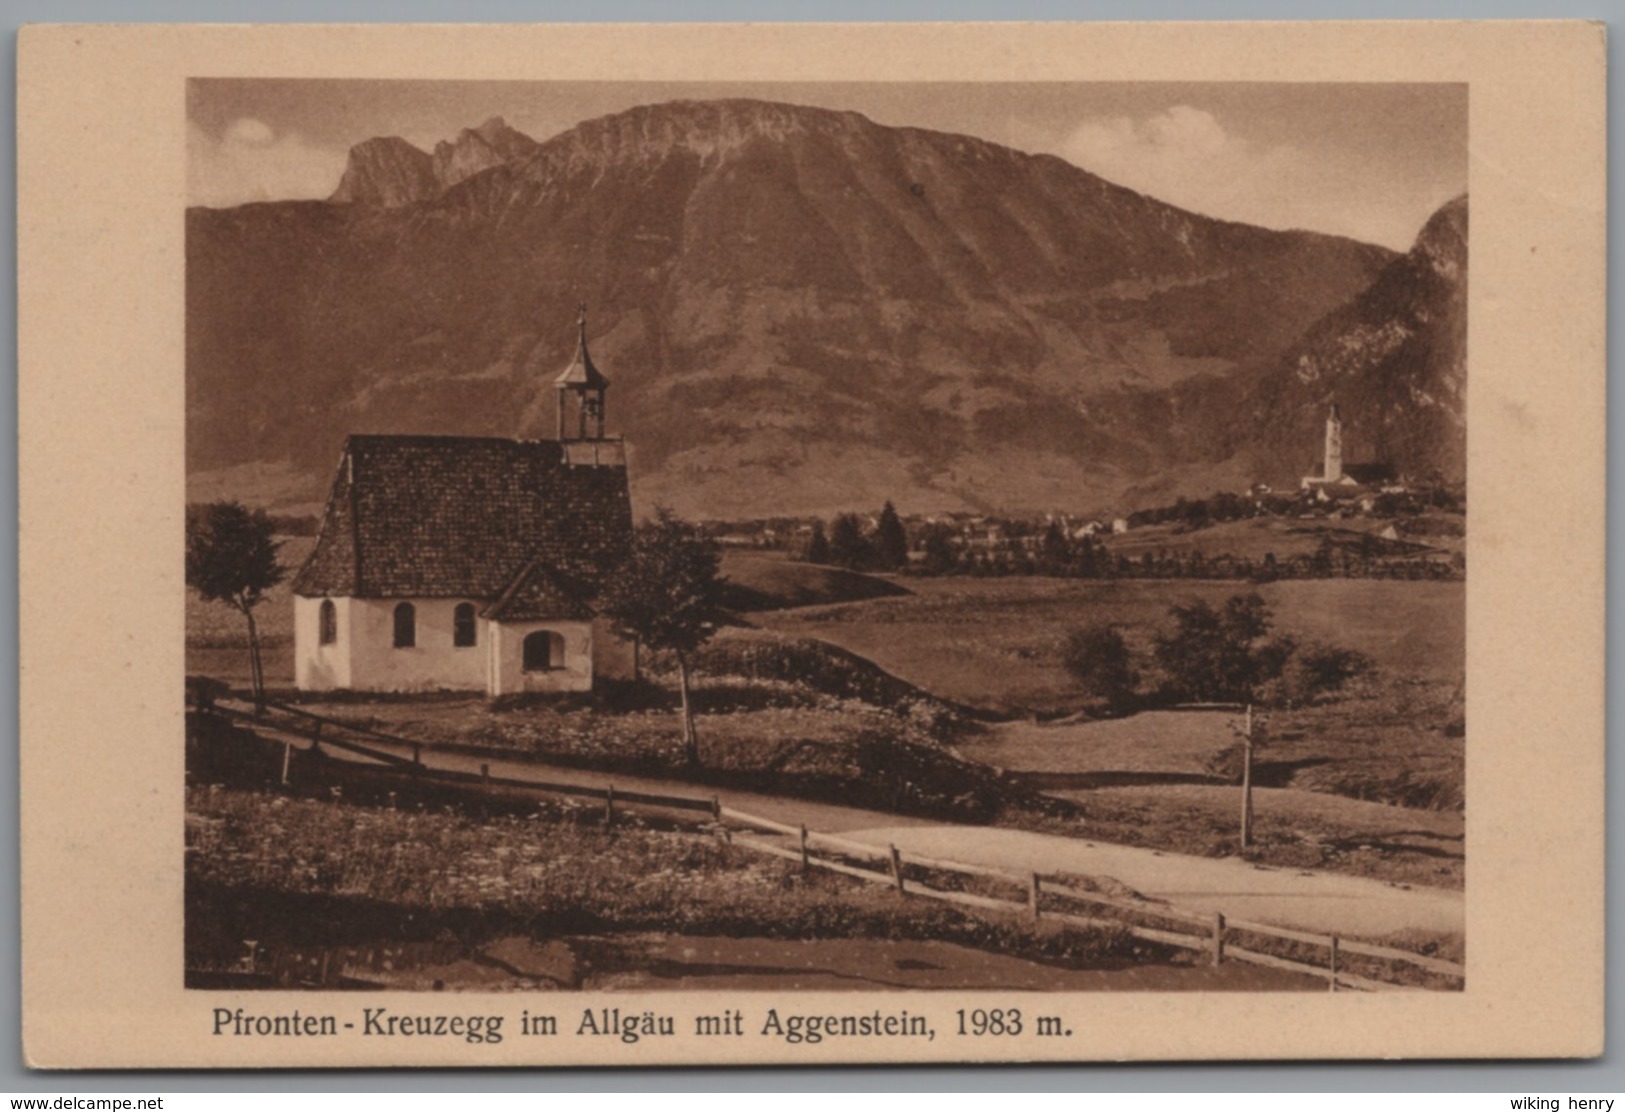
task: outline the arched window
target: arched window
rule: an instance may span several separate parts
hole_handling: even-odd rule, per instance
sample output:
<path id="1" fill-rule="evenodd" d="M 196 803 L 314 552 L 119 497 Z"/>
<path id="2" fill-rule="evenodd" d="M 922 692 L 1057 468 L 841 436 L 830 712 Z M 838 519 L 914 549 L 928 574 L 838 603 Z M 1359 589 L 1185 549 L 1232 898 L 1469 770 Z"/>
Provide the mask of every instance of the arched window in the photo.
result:
<path id="1" fill-rule="evenodd" d="M 403 602 L 396 606 L 393 614 L 394 648 L 415 647 L 415 608 L 411 603 Z"/>
<path id="2" fill-rule="evenodd" d="M 323 645 L 334 644 L 337 639 L 337 624 L 336 607 L 331 599 L 323 599 L 319 609 L 319 643 Z"/>
<path id="3" fill-rule="evenodd" d="M 471 647 L 476 645 L 477 641 L 476 608 L 472 603 L 465 602 L 457 605 L 454 610 L 453 642 L 455 647 Z"/>
<path id="4" fill-rule="evenodd" d="M 527 672 L 544 671 L 562 668 L 564 664 L 564 642 L 562 636 L 556 632 L 541 630 L 527 635 L 523 643 L 523 669 Z"/>

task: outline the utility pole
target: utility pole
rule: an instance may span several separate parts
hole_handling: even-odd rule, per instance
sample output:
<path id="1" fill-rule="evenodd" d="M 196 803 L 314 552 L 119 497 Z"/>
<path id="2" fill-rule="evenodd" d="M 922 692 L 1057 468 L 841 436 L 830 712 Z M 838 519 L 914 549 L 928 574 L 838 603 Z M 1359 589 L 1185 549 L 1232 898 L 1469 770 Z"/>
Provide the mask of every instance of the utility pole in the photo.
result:
<path id="1" fill-rule="evenodd" d="M 1253 735 L 1253 718 L 1252 703 L 1246 704 L 1243 734 L 1243 759 L 1241 823 L 1240 844 L 1243 849 L 1250 847 L 1252 838 L 1253 812 L 1252 797 Z"/>
<path id="2" fill-rule="evenodd" d="M 1245 850 L 1251 846 L 1253 821 L 1252 776 L 1256 732 L 1261 730 L 1267 720 L 1262 716 L 1255 717 L 1252 703 L 1245 704 L 1244 720 L 1239 726 L 1234 720 L 1230 724 L 1231 731 L 1241 739 L 1243 751 L 1242 788 L 1240 847 Z"/>

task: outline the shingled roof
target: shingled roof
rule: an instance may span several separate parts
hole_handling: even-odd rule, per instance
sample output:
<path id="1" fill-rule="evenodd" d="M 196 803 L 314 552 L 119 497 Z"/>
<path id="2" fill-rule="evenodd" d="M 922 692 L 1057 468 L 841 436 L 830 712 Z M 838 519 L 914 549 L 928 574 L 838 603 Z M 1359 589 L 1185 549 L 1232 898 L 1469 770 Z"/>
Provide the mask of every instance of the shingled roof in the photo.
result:
<path id="1" fill-rule="evenodd" d="M 501 621 L 548 619 L 587 620 L 593 615 L 588 601 L 596 592 L 586 585 L 569 579 L 541 560 L 535 560 L 522 569 L 495 602 L 486 607 L 482 614 L 485 618 Z"/>
<path id="2" fill-rule="evenodd" d="M 497 599 L 516 586 L 533 564 L 545 567 L 555 590 L 567 584 L 573 593 L 593 593 L 628 551 L 631 533 L 630 500 L 625 466 L 571 466 L 559 442 L 460 437 L 357 435 L 347 438 L 316 546 L 292 586 L 300 596 L 399 597 Z M 533 585 L 526 606 L 541 603 L 540 589 Z"/>
<path id="3" fill-rule="evenodd" d="M 609 385 L 607 378 L 597 369 L 588 352 L 586 333 L 585 305 L 583 305 L 578 323 L 578 348 L 574 359 L 555 380 L 555 386 L 561 387 L 570 386 L 606 391 Z"/>

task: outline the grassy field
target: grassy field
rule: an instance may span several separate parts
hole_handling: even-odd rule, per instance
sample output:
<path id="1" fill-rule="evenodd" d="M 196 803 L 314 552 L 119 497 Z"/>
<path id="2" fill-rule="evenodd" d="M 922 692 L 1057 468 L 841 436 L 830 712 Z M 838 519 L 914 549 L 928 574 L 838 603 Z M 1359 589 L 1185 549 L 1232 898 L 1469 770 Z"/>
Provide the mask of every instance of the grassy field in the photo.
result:
<path id="1" fill-rule="evenodd" d="M 724 550 L 721 571 L 729 586 L 724 603 L 733 610 L 756 611 L 829 604 L 908 594 L 908 589 L 893 580 L 833 567 L 809 564 L 789 559 L 785 553 Z"/>
<path id="2" fill-rule="evenodd" d="M 187 960 L 189 971 L 229 970 L 250 937 L 267 950 L 317 944 L 328 947 L 371 943 L 382 936 L 395 944 L 449 937 L 465 945 L 516 935 L 539 940 L 574 933 L 617 935 L 640 931 L 741 939 L 917 939 L 967 946 L 1072 970 L 1126 965 L 1196 965 L 1197 960 L 1138 941 L 1118 927 L 1058 929 L 1017 917 L 969 915 L 936 902 L 899 900 L 890 890 L 752 855 L 703 833 L 645 828 L 631 815 L 612 831 L 565 810 L 540 811 L 525 818 L 472 819 L 448 812 L 413 812 L 210 787 L 193 787 L 187 794 Z M 1233 987 L 1267 987 L 1254 976 Z"/>
<path id="3" fill-rule="evenodd" d="M 752 554 L 730 554 L 723 567 L 745 593 L 783 608 L 751 612 L 748 621 L 767 630 L 827 640 L 868 658 L 887 670 L 943 699 L 1010 714 L 1069 712 L 1082 703 L 1060 665 L 1059 649 L 1068 631 L 1083 624 L 1118 623 L 1144 648 L 1172 604 L 1198 597 L 1216 603 L 1248 587 L 1221 581 L 1090 581 L 1038 578 L 901 580 L 898 588 L 883 577 L 854 575 Z M 1292 580 L 1259 587 L 1283 632 L 1361 651 L 1392 675 L 1452 685 L 1460 681 L 1465 663 L 1465 588 L 1463 583 L 1374 580 Z M 204 603 L 189 592 L 186 615 L 188 668 L 237 682 L 248 678 L 243 616 L 221 603 Z M 292 685 L 292 598 L 286 581 L 256 610 L 272 686 Z M 285 538 L 282 562 L 297 569 L 313 544 L 310 538 Z M 805 606 L 800 599 L 853 596 L 858 600 Z"/>
<path id="4" fill-rule="evenodd" d="M 1424 705 L 1437 688 L 1365 685 L 1346 700 L 1296 711 L 1274 711 L 1265 716 L 1255 760 L 1256 857 L 1273 865 L 1329 868 L 1397 881 L 1460 887 L 1464 874 L 1463 743 L 1439 728 L 1449 707 Z M 1174 847 L 1196 854 L 1220 854 L 1235 850 L 1240 794 L 1233 777 L 1238 767 L 1231 713 L 1150 711 L 1118 719 L 1040 723 L 1017 721 L 982 726 L 956 745 L 968 759 L 1003 769 L 1015 780 L 1077 804 L 1082 813 L 1068 824 L 1104 841 Z"/>
<path id="5" fill-rule="evenodd" d="M 1193 531 L 1172 523 L 1145 526 L 1120 535 L 1106 537 L 1103 544 L 1110 553 L 1137 559 L 1143 554 L 1176 555 L 1197 552 L 1206 557 L 1229 556 L 1261 564 L 1268 553 L 1282 563 L 1299 556 L 1312 556 L 1326 538 L 1336 543 L 1358 542 L 1360 534 L 1379 534 L 1392 523 L 1391 519 L 1357 516 L 1344 519 L 1301 519 L 1293 517 L 1263 517 L 1224 522 Z M 1464 551 L 1464 538 L 1442 530 L 1430 532 L 1427 527 L 1433 523 L 1460 524 L 1460 515 L 1439 515 L 1415 518 L 1415 531 L 1403 533 L 1401 538 L 1453 552 Z"/>
<path id="6" fill-rule="evenodd" d="M 1086 722 L 1042 723 L 1020 720 L 990 725 L 959 742 L 955 748 L 970 759 L 1012 771 L 1044 773 L 1111 771 L 1204 775 L 1209 761 L 1233 740 L 1226 724 L 1236 716 L 1228 713 L 1149 711 L 1127 717 Z"/>
<path id="7" fill-rule="evenodd" d="M 747 683 L 710 677 L 699 683 L 697 725 L 703 768 L 686 767 L 675 700 L 664 692 L 656 705 L 638 709 L 587 708 L 551 701 L 495 706 L 483 699 L 305 701 L 306 708 L 358 725 L 436 745 L 515 755 L 564 765 L 690 780 L 700 784 L 727 784 L 781 795 L 968 822 L 988 821 L 1002 810 L 1011 794 L 984 766 L 957 757 L 933 737 L 938 723 L 855 700 L 815 696 L 774 683 Z"/>
<path id="8" fill-rule="evenodd" d="M 1311 868 L 1371 877 L 1395 883 L 1462 889 L 1465 878 L 1464 816 L 1458 811 L 1427 811 L 1361 801 L 1327 793 L 1295 789 L 1254 788 L 1254 848 L 1247 855 L 1251 860 L 1276 868 Z M 1234 786 L 1171 784 L 1055 792 L 1081 806 L 1081 816 L 1067 822 L 1069 833 L 1119 844 L 1157 847 L 1177 844 L 1182 852 L 1208 856 L 1228 856 L 1236 851 L 1240 793 Z"/>
<path id="9" fill-rule="evenodd" d="M 886 670 L 943 698 L 1003 714 L 1069 713 L 1084 703 L 1061 666 L 1060 652 L 1068 631 L 1087 624 L 1110 623 L 1123 627 L 1130 642 L 1147 649 L 1153 632 L 1166 623 L 1168 606 L 1196 598 L 1217 604 L 1247 587 L 1227 581 L 1088 581 L 1038 578 L 909 580 L 912 596 L 752 615 L 758 625 L 793 636 L 822 638 L 871 659 Z M 1277 629 L 1301 638 L 1322 640 L 1369 655 L 1383 672 L 1409 679 L 1453 685 L 1459 682 L 1465 667 L 1465 589 L 1463 583 L 1372 580 L 1297 580 L 1266 584 L 1258 589 L 1274 612 Z"/>
<path id="10" fill-rule="evenodd" d="M 1167 783 L 1074 790 L 1063 781 L 1041 787 L 1084 809 L 1079 832 L 1198 854 L 1234 852 L 1234 790 L 1216 785 L 1234 770 L 1225 723 L 1211 716 L 1152 711 L 1117 720 L 1041 723 L 1036 719 L 1071 714 L 1084 704 L 1060 664 L 1060 647 L 1071 628 L 1113 622 L 1144 652 L 1173 604 L 1199 598 L 1218 604 L 1246 586 L 1217 581 L 1088 581 L 1039 578 L 900 580 L 908 594 L 886 594 L 871 587 L 880 577 L 832 578 L 823 570 L 754 554 L 731 554 L 726 567 L 747 589 L 777 604 L 858 592 L 861 599 L 749 613 L 754 628 L 726 629 L 698 671 L 697 709 L 707 776 L 750 782 L 762 790 L 963 821 L 1078 823 L 1036 797 L 1028 780 L 1000 780 L 992 772 L 1166 774 Z M 1459 885 L 1462 858 L 1458 827 L 1464 777 L 1461 685 L 1465 670 L 1464 583 L 1375 580 L 1294 580 L 1259 587 L 1281 633 L 1364 652 L 1377 667 L 1332 701 L 1274 712 L 1258 756 L 1258 784 L 1278 791 L 1275 812 L 1260 821 L 1261 860 L 1356 871 L 1399 881 Z M 667 773 L 681 766 L 674 700 L 668 682 L 612 707 L 588 700 L 495 707 L 479 696 L 413 700 L 329 700 L 328 711 L 431 742 L 485 749 L 598 768 Z M 247 673 L 240 614 L 192 599 L 188 611 L 188 667 L 242 684 Z M 259 610 L 272 686 L 292 686 L 291 607 L 285 584 Z M 987 711 L 1006 720 L 973 724 L 939 700 Z M 791 644 L 799 638 L 828 643 L 856 655 L 808 653 Z M 297 565 L 311 542 L 289 540 L 284 560 Z M 1392 818 L 1393 803 L 1413 809 L 1414 823 Z M 1396 830 L 1421 830 L 1420 840 L 1389 836 Z"/>
<path id="11" fill-rule="evenodd" d="M 1465 741 L 1449 728 L 1462 710 L 1452 691 L 1437 685 L 1377 681 L 1360 681 L 1342 699 L 1314 706 L 1261 712 L 1254 768 L 1254 784 L 1334 793 L 1354 799 L 1433 810 L 1459 810 L 1463 804 Z M 1106 782 L 1100 773 L 1130 773 L 1143 782 L 1236 782 L 1241 764 L 1232 728 L 1236 714 L 1151 711 L 1116 719 L 1043 723 L 1014 721 L 983 726 L 957 741 L 956 750 L 971 760 L 1016 773 L 1039 774 L 1045 786 L 1084 786 L 1090 780 Z"/>

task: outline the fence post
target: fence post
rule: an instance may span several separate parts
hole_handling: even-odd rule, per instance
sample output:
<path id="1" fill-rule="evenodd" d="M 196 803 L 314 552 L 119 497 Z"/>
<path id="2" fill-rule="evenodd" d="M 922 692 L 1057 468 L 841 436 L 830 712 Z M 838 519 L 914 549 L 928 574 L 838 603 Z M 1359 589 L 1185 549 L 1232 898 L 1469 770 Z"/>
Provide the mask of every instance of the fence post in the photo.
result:
<path id="1" fill-rule="evenodd" d="M 901 857 L 900 853 L 894 843 L 890 848 L 891 871 L 895 882 L 897 892 L 901 895 L 905 894 Z"/>
<path id="2" fill-rule="evenodd" d="M 292 748 L 291 741 L 285 741 L 281 775 L 281 782 L 283 786 L 287 786 L 290 781 L 290 776 L 291 756 Z"/>
<path id="3" fill-rule="evenodd" d="M 421 743 L 414 742 L 412 746 L 413 754 L 414 774 L 416 774 L 416 770 L 422 767 L 421 752 Z"/>
<path id="4" fill-rule="evenodd" d="M 720 801 L 720 796 L 714 795 L 712 799 L 712 814 L 715 821 L 721 821 L 721 813 L 722 807 Z"/>
<path id="5" fill-rule="evenodd" d="M 804 875 L 810 871 L 809 844 L 808 846 L 809 833 L 806 825 L 802 824 L 800 828 L 800 843 L 801 865 Z"/>
<path id="6" fill-rule="evenodd" d="M 1036 922 L 1040 917 L 1040 905 L 1041 883 L 1039 875 L 1035 872 L 1030 875 L 1029 882 L 1029 905 L 1032 917 Z"/>
<path id="7" fill-rule="evenodd" d="M 1221 913 L 1215 912 L 1213 918 L 1213 939 L 1212 946 L 1213 962 L 1215 966 L 1222 964 L 1224 953 L 1225 916 Z"/>
<path id="8" fill-rule="evenodd" d="M 1333 934 L 1330 941 L 1330 972 L 1329 991 L 1334 993 L 1338 991 L 1337 978 L 1338 972 L 1339 940 L 1337 936 Z"/>
<path id="9" fill-rule="evenodd" d="M 605 824 L 606 828 L 612 827 L 614 820 L 614 792 L 613 785 L 609 785 L 606 796 L 605 815 Z"/>

